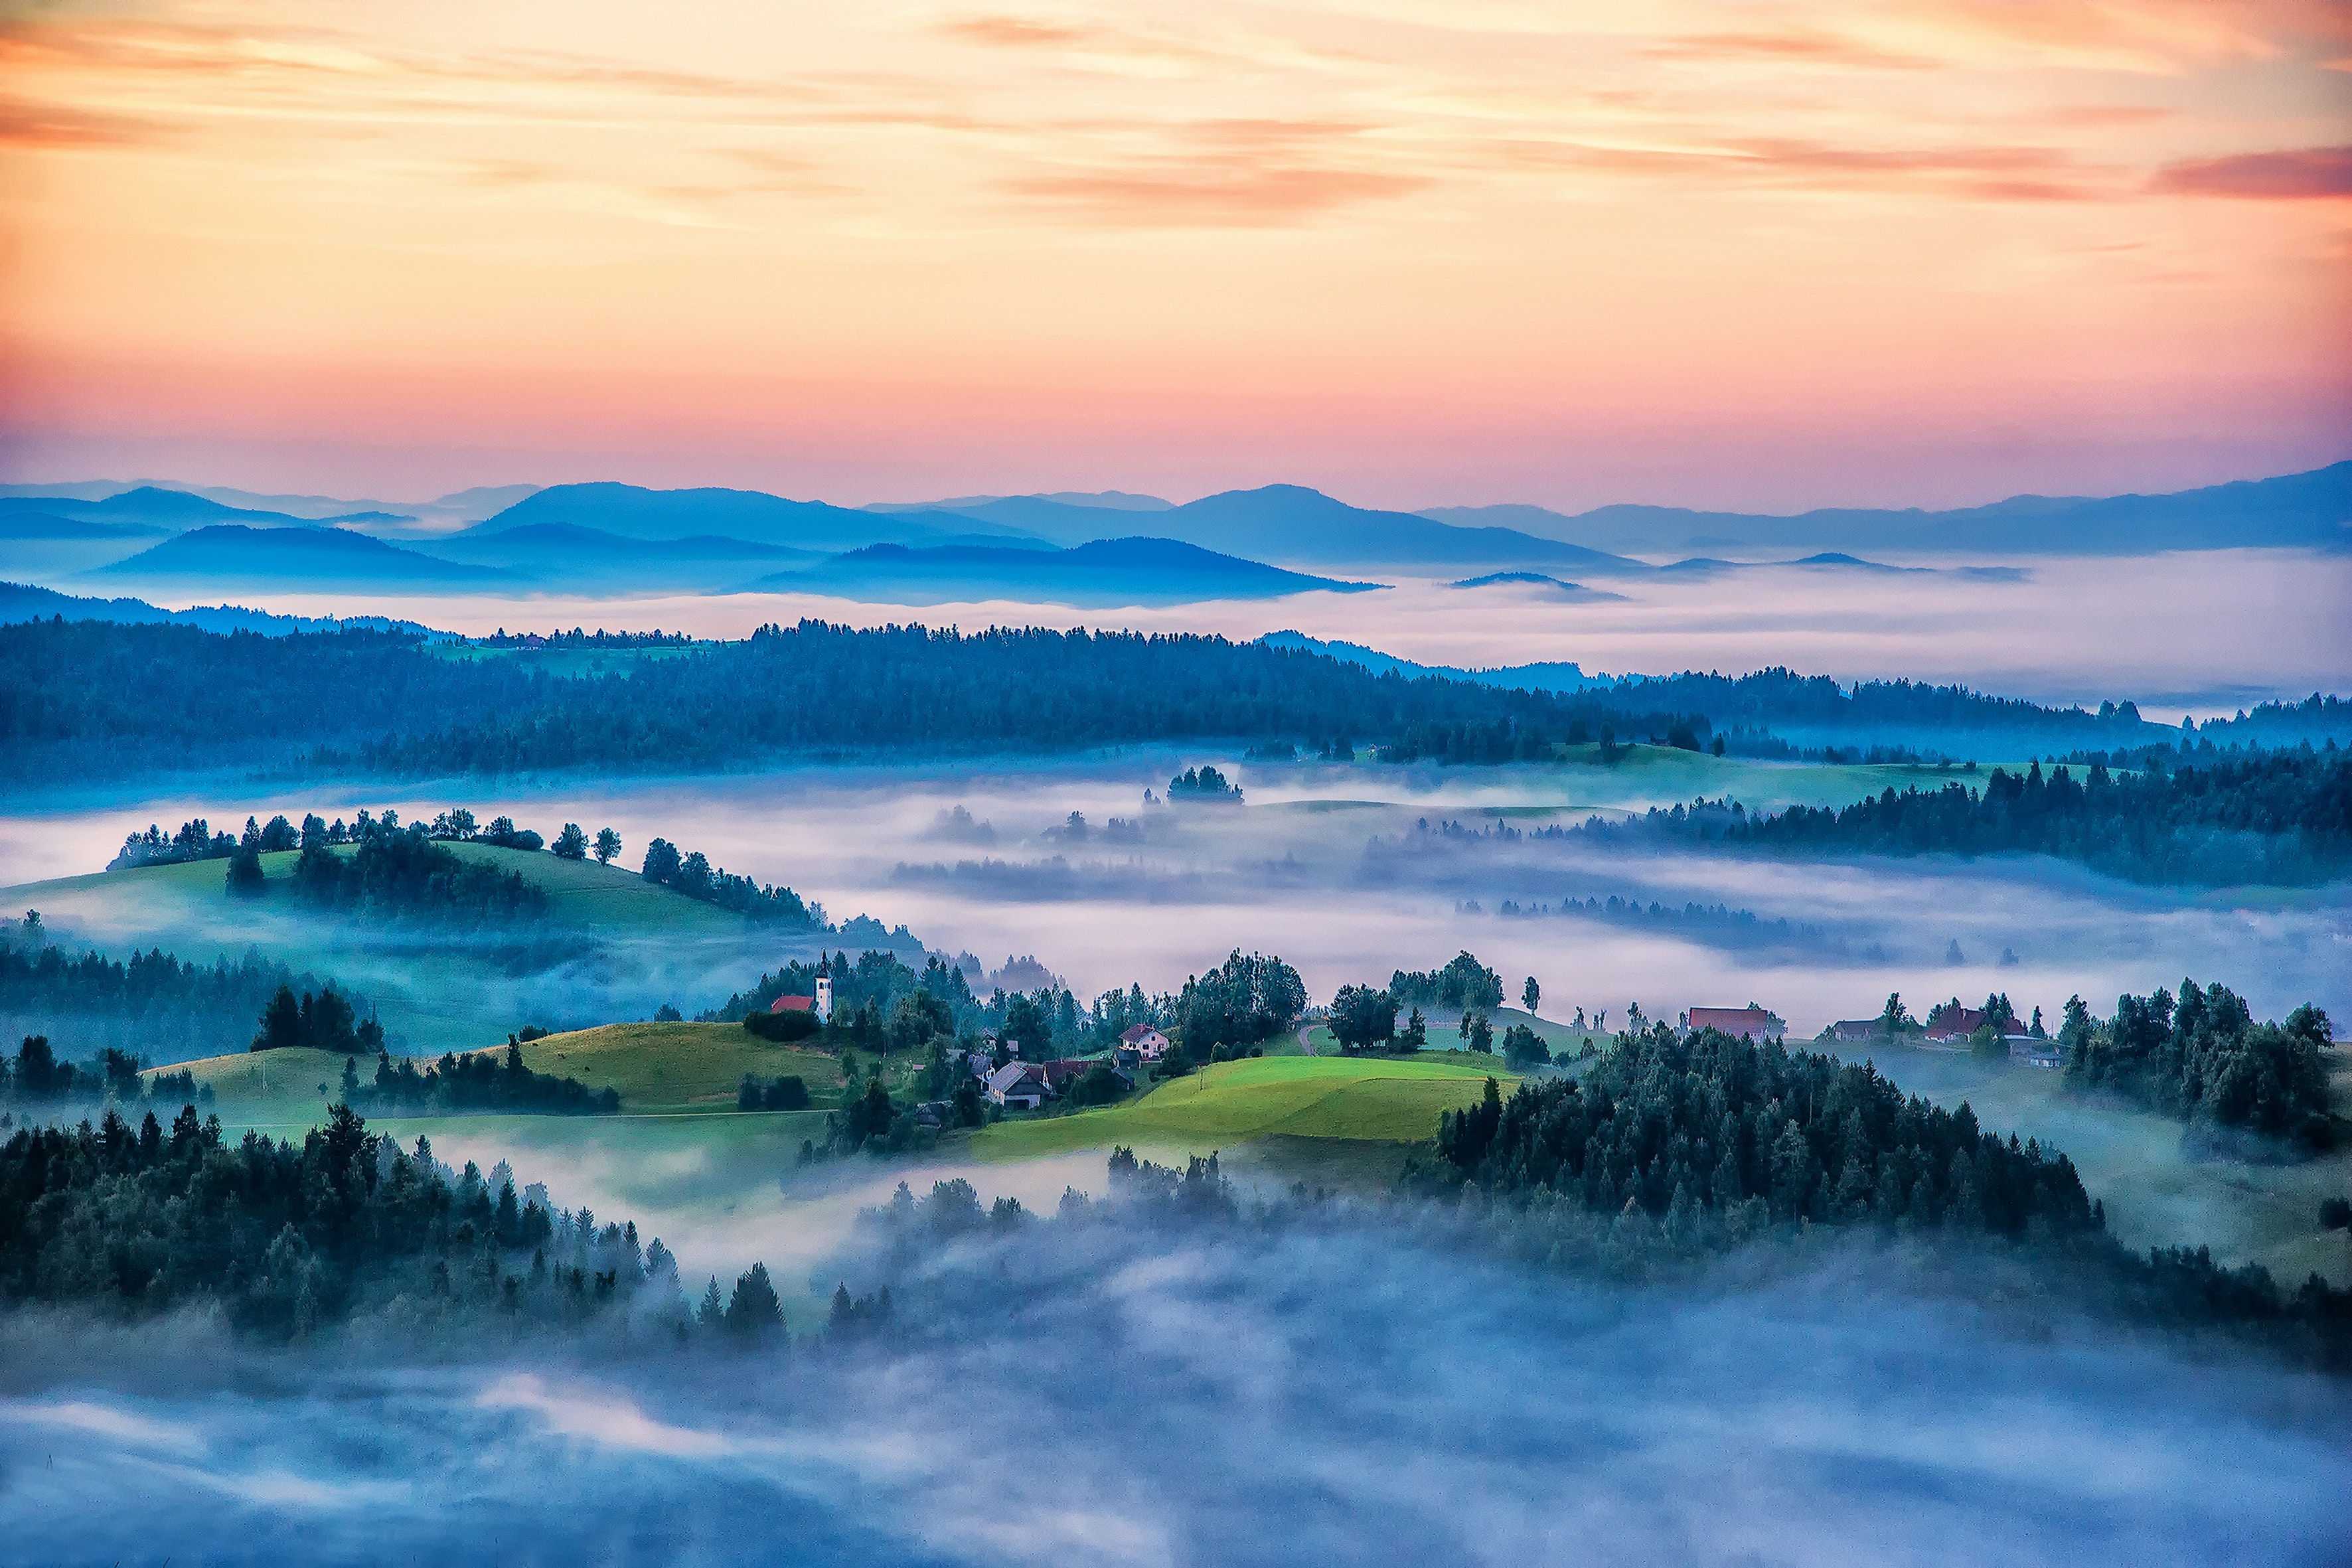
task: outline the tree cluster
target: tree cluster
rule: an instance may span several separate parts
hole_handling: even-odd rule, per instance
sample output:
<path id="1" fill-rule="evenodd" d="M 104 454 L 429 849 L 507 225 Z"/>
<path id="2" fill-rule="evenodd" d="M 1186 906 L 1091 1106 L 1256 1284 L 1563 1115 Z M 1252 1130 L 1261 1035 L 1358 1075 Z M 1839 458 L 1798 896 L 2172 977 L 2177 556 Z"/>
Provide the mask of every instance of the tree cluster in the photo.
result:
<path id="1" fill-rule="evenodd" d="M 2309 1152 L 2326 1151 L 2337 1142 L 2340 1131 L 2330 1109 L 2328 1054 L 2333 1048 L 2332 1025 L 2326 1012 L 2305 1003 L 2282 1023 L 2253 1021 L 2246 1001 L 2218 983 L 2202 987 L 2184 977 L 2178 1000 L 2162 988 L 2148 996 L 2120 995 L 2112 1019 L 2095 1022 L 2079 995 L 2069 999 L 2058 1037 L 2070 1087 L 2112 1091 L 2183 1121 L 2293 1142 Z"/>
<path id="2" fill-rule="evenodd" d="M 487 862 L 460 857 L 434 840 L 426 826 L 417 823 L 404 828 L 380 821 L 364 826 L 354 849 L 345 854 L 322 843 L 305 847 L 295 867 L 292 882 L 295 898 L 310 906 L 347 915 L 393 918 L 469 926 L 509 925 L 543 919 L 550 905 L 545 891 L 520 874 Z"/>
<path id="3" fill-rule="evenodd" d="M 1278 958 L 1254 953 L 1244 957 L 1236 948 L 1216 970 L 1188 979 L 1175 1004 L 1175 1021 L 1186 1046 L 1196 1057 L 1204 1057 L 1212 1045 L 1244 1046 L 1263 1041 L 1293 1027 L 1307 1005 L 1306 990 L 1297 971 Z"/>
<path id="4" fill-rule="evenodd" d="M 1696 1227 L 1707 1215 L 1746 1231 L 1773 1221 L 1875 1221 L 2022 1236 L 2029 1230 L 2062 1236 L 2104 1226 L 2070 1162 L 2057 1152 L 1982 1132 L 1968 1106 L 1952 1112 L 1903 1093 L 1869 1066 L 1701 1030 L 1685 1035 L 1664 1025 L 1622 1036 L 1577 1079 L 1529 1079 L 1505 1103 L 1491 1080 L 1481 1105 L 1444 1115 L 1435 1150 L 1446 1171 L 1496 1192 L 1548 1189 L 1608 1215 L 1630 1205 L 1673 1226 Z"/>
<path id="5" fill-rule="evenodd" d="M 143 1317 L 201 1302 L 215 1303 L 234 1327 L 272 1340 L 303 1339 L 365 1310 L 406 1321 L 501 1320 L 576 1325 L 634 1303 L 648 1286 L 658 1316 L 679 1317 L 675 1264 L 658 1242 L 641 1252 L 635 1225 L 597 1225 L 589 1211 L 558 1212 L 536 1194 L 520 1204 L 510 1180 L 493 1187 L 470 1163 L 460 1176 L 436 1161 L 425 1140 L 404 1152 L 341 1104 L 298 1143 L 250 1132 L 232 1145 L 216 1121 L 184 1106 L 167 1127 L 151 1111 L 135 1127 L 110 1110 L 96 1127 L 24 1129 L 0 1146 L 0 1300 L 83 1305 L 114 1316 Z"/>
<path id="6" fill-rule="evenodd" d="M 281 984 L 260 1015 L 259 1026 L 247 1048 L 255 1052 L 284 1048 L 308 1048 L 343 1054 L 358 1052 L 375 1054 L 385 1050 L 383 1032 L 373 1017 L 362 1018 L 353 1005 L 331 983 L 315 993 L 305 991 L 298 998 L 291 984 Z"/>
<path id="7" fill-rule="evenodd" d="M 420 1069 L 414 1058 L 398 1059 L 380 1052 L 373 1081 L 364 1082 L 357 1077 L 354 1061 L 346 1061 L 341 1093 L 345 1102 L 380 1115 L 407 1116 L 452 1112 L 500 1112 L 544 1115 L 591 1115 L 617 1113 L 622 1100 L 614 1089 L 592 1089 L 572 1078 L 533 1071 L 522 1060 L 519 1041 L 511 1037 L 501 1058 L 499 1052 L 446 1053 Z"/>
<path id="8" fill-rule="evenodd" d="M 682 853 L 666 839 L 657 837 L 649 843 L 641 871 L 646 879 L 668 887 L 688 897 L 754 918 L 797 925 L 823 925 L 822 908 L 813 910 L 790 888 L 770 887 L 713 867 L 700 851 Z"/>
<path id="9" fill-rule="evenodd" d="M 1498 973 L 1485 966 L 1465 950 L 1440 970 L 1429 972 L 1394 972 L 1387 991 L 1402 1005 L 1427 1005 L 1456 1010 L 1501 1006 L 1505 994 Z"/>

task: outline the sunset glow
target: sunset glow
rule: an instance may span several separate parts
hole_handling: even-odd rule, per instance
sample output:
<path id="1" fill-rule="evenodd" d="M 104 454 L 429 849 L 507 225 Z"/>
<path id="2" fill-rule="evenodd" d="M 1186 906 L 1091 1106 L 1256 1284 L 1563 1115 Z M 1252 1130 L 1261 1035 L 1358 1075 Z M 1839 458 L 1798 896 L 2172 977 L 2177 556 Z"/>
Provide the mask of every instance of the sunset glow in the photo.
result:
<path id="1" fill-rule="evenodd" d="M 513 480 L 745 485 L 850 502 L 985 491 L 1121 487 L 1177 496 L 1288 479 L 1370 504 L 1654 501 L 1754 507 L 1969 503 L 2018 491 L 2154 490 L 2313 467 L 2346 455 L 2352 358 L 2352 21 L 2324 4 L 1537 4 L 1474 0 L 1024 7 L 200 3 L 16 6 L 0 37 L 0 196 L 11 241 L 4 319 L 7 479 L 138 476 L 404 498 Z"/>

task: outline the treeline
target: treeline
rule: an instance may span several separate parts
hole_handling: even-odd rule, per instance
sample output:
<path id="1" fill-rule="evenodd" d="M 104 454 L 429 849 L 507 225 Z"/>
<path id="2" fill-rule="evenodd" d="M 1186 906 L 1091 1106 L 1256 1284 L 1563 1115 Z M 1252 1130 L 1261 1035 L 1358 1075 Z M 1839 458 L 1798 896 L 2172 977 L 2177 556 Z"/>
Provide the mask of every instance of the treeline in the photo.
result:
<path id="1" fill-rule="evenodd" d="M 270 1341 L 305 1340 L 363 1312 L 404 1331 L 531 1325 L 578 1330 L 609 1319 L 688 1339 L 700 1332 L 759 1340 L 784 1328 L 777 1299 L 763 1266 L 754 1265 L 722 1305 L 714 1281 L 699 1311 L 690 1310 L 679 1287 L 677 1262 L 658 1240 L 642 1247 L 635 1224 L 598 1223 L 590 1210 L 560 1211 L 535 1187 L 520 1201 L 501 1165 L 489 1181 L 469 1162 L 460 1174 L 436 1160 L 424 1138 L 405 1152 L 343 1104 L 297 1143 L 250 1132 L 230 1144 L 216 1121 L 184 1106 L 166 1128 L 152 1111 L 135 1126 L 110 1110 L 96 1127 L 23 1129 L 0 1146 L 0 1302 L 67 1304 L 128 1320 L 209 1303 L 236 1330 Z"/>
<path id="2" fill-rule="evenodd" d="M 157 949 L 116 960 L 94 950 L 70 952 L 43 929 L 37 913 L 28 921 L 0 924 L 0 1040 L 41 1032 L 61 1049 L 93 1054 L 106 1047 L 138 1054 L 152 1061 L 174 1061 L 239 1049 L 257 1016 L 278 991 L 316 992 L 323 984 L 309 972 L 298 973 L 250 948 L 236 963 L 222 956 L 209 965 L 189 963 Z M 366 1012 L 366 999 L 348 991 L 341 993 L 356 1010 Z"/>
<path id="3" fill-rule="evenodd" d="M 789 887 L 768 886 L 713 867 L 699 850 L 684 854 L 666 839 L 657 837 L 649 843 L 642 868 L 644 878 L 690 897 L 755 919 L 771 920 L 794 925 L 821 926 L 825 923 L 822 906 L 810 907 Z"/>
<path id="4" fill-rule="evenodd" d="M 615 1089 L 592 1089 L 572 1078 L 533 1071 L 522 1060 L 519 1041 L 511 1036 L 501 1058 L 497 1052 L 447 1053 L 420 1069 L 414 1059 L 398 1060 L 380 1052 L 372 1082 L 359 1079 L 354 1062 L 346 1060 L 341 1099 L 353 1107 L 378 1115 L 420 1115 L 456 1112 L 502 1112 L 541 1115 L 616 1114 L 622 1102 Z"/>
<path id="5" fill-rule="evenodd" d="M 148 1063 L 137 1053 L 105 1047 L 94 1058 L 77 1062 L 62 1057 L 45 1035 L 24 1036 L 13 1058 L 0 1055 L 0 1100 L 40 1114 L 53 1114 L 71 1101 L 108 1100 L 134 1108 L 145 1098 L 160 1105 L 213 1101 L 211 1086 L 197 1084 L 192 1072 L 161 1073 L 142 1079 Z"/>
<path id="6" fill-rule="evenodd" d="M 2151 883 L 2307 885 L 2326 881 L 2352 869 L 2352 756 L 2331 749 L 2261 753 L 2160 773 L 2124 776 L 2095 763 L 2081 781 L 2062 765 L 2045 778 L 2037 762 L 2022 775 L 1994 768 L 1980 792 L 1958 780 L 1937 790 L 1893 790 L 1838 810 L 1796 805 L 1776 815 L 1749 815 L 1736 802 L 1694 802 L 1622 824 L 1592 818 L 1576 832 L 1603 841 L 1664 837 L 1798 852 L 1885 855 L 2033 853 L 2076 860 L 2114 875 Z"/>
<path id="7" fill-rule="evenodd" d="M 1864 681 L 1845 687 L 1828 676 L 1807 677 L 1776 667 L 1738 677 L 1688 672 L 1660 678 L 1634 677 L 1600 689 L 1613 708 L 1706 713 L 1718 731 L 1761 731 L 1772 726 L 1856 731 L 1919 730 L 2002 731 L 2046 743 L 2131 743 L 2142 738 L 2145 723 L 2135 704 L 2106 702 L 2096 710 L 2044 708 L 2024 700 L 1992 697 L 1958 685 L 1936 686 L 1906 679 Z"/>
<path id="8" fill-rule="evenodd" d="M 1183 737 L 1396 736 L 1419 727 L 1470 723 L 1551 737 L 1609 724 L 1621 735 L 1660 733 L 1703 715 L 1579 694 L 1506 690 L 1467 682 L 1375 674 L 1313 653 L 1198 636 L 1023 629 L 850 628 L 814 621 L 761 628 L 750 639 L 638 661 L 625 673 L 556 675 L 526 659 L 440 659 L 412 637 L 374 632 L 220 637 L 184 626 L 51 621 L 0 626 L 0 766 L 29 777 L 70 767 L 88 778 L 152 768 L 158 755 L 194 764 L 260 752 L 397 774 L 496 773 L 578 766 L 671 771 L 723 769 L 769 752 L 856 753 L 898 747 L 1010 746 L 1055 749 Z"/>
<path id="9" fill-rule="evenodd" d="M 129 835 L 107 870 L 233 858 L 244 851 L 256 855 L 295 849 L 360 844 L 372 831 L 397 829 L 398 813 L 388 809 L 379 820 L 362 809 L 350 823 L 340 817 L 331 824 L 314 813 L 306 816 L 299 830 L 283 813 L 260 825 L 249 815 L 241 837 L 211 830 L 205 818 L 194 818 L 168 836 L 155 824 Z M 545 847 L 542 837 L 533 829 L 518 827 L 509 816 L 499 816 L 483 828 L 469 809 L 456 807 L 440 813 L 425 831 L 436 840 L 473 842 L 533 851 Z M 582 859 L 590 847 L 575 826 L 567 825 L 565 835 L 554 851 L 562 858 Z M 596 845 L 600 858 L 608 862 L 620 845 L 606 828 Z M 611 838 L 610 852 L 603 847 Z"/>
<path id="10" fill-rule="evenodd" d="M 2058 1037 L 2070 1088 L 2109 1090 L 2198 1127 L 2241 1131 L 2291 1142 L 2308 1152 L 2325 1152 L 2339 1142 L 2341 1129 L 2330 1108 L 2327 1053 L 2335 1044 L 2327 1013 L 2305 1003 L 2284 1022 L 2254 1022 L 2246 1001 L 2218 983 L 2202 987 L 2184 978 L 2178 1001 L 2163 988 L 2147 996 L 2121 995 L 2113 1018 L 2096 1022 L 2079 995 L 2069 999 Z"/>
<path id="11" fill-rule="evenodd" d="M 1902 1091 L 1871 1067 L 1703 1030 L 1684 1034 L 1662 1025 L 1622 1035 L 1576 1079 L 1526 1079 L 1507 1101 L 1490 1079 L 1481 1104 L 1443 1116 L 1439 1138 L 1410 1159 L 1400 1185 L 1435 1195 L 1476 1190 L 1512 1215 L 1545 1215 L 1551 1258 L 1570 1254 L 1572 1240 L 1624 1264 L 1700 1256 L 1775 1232 L 1820 1226 L 1874 1226 L 1895 1235 L 1997 1237 L 2087 1273 L 2084 1282 L 2138 1318 L 2249 1333 L 2339 1370 L 2352 1368 L 2352 1291 L 2335 1290 L 2316 1275 L 2289 1292 L 2257 1264 L 2224 1270 L 2201 1248 L 2129 1253 L 2107 1235 L 2103 1205 L 2088 1197 L 2071 1162 L 2059 1151 L 1981 1130 L 1967 1104 L 1950 1112 Z"/>

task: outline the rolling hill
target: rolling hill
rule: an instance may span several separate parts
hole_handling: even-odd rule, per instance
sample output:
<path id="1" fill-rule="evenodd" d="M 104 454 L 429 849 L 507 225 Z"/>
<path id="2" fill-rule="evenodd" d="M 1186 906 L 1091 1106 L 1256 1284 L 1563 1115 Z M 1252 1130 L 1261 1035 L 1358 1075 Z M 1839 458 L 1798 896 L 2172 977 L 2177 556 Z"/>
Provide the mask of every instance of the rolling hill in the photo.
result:
<path id="1" fill-rule="evenodd" d="M 1021 531 L 950 512 L 879 513 L 779 497 L 762 492 L 713 488 L 660 490 L 612 482 L 557 485 L 537 491 L 455 539 L 505 531 L 522 525 L 567 523 L 638 540 L 664 540 L 712 535 L 760 544 L 823 552 L 851 551 L 879 542 L 937 543 L 956 535 L 1020 536 Z"/>
<path id="2" fill-rule="evenodd" d="M 1308 591 L 1362 592 L 1383 586 L 1308 575 L 1164 539 L 1129 538 L 1095 541 L 1066 550 L 955 545 L 929 549 L 887 543 L 836 556 L 810 570 L 772 574 L 750 585 L 756 590 L 883 596 L 895 601 L 936 602 L 1014 597 L 1078 604 L 1171 604 L 1211 599 L 1275 597 Z"/>
<path id="3" fill-rule="evenodd" d="M 1265 1137 L 1410 1142 L 1434 1136 L 1441 1112 L 1475 1103 L 1490 1074 L 1507 1095 L 1517 1080 L 1482 1057 L 1447 1060 L 1444 1053 L 1429 1053 L 1437 1059 L 1272 1056 L 1210 1067 L 1112 1107 L 1032 1121 L 1007 1121 L 975 1133 L 971 1151 L 982 1159 L 1008 1160 L 1123 1144 L 1146 1149 L 1205 1154 Z"/>
<path id="4" fill-rule="evenodd" d="M 262 585 L 278 587 L 346 588 L 355 584 L 389 585 L 485 586 L 520 582 L 518 574 L 495 568 L 449 562 L 344 530 L 303 525 L 261 528 L 226 522 L 198 527 L 122 561 L 85 573 L 84 577 L 168 583 L 176 586 Z"/>

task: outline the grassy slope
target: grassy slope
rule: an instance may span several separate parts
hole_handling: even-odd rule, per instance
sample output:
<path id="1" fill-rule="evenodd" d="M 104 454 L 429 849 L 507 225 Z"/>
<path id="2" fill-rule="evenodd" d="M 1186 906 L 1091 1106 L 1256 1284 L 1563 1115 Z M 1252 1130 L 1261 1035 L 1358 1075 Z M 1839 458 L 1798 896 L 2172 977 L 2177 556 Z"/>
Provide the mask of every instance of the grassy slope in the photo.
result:
<path id="1" fill-rule="evenodd" d="M 1434 1135 L 1440 1112 L 1475 1102 L 1490 1072 L 1508 1089 L 1516 1082 L 1490 1058 L 1465 1057 L 1444 1062 L 1377 1058 L 1271 1057 L 1211 1067 L 1115 1107 L 1030 1121 L 1007 1121 L 974 1135 L 972 1152 L 987 1160 L 1017 1159 L 1118 1144 L 1204 1152 L 1269 1136 L 1405 1142 Z"/>
<path id="2" fill-rule="evenodd" d="M 614 1087 L 621 1093 L 625 1109 L 633 1112 L 734 1111 L 740 1078 L 749 1071 L 767 1079 L 793 1073 L 803 1077 L 821 1104 L 835 1099 L 843 1082 L 840 1060 L 833 1055 L 761 1041 L 736 1024 L 642 1023 L 617 1024 L 543 1037 L 521 1047 L 526 1064 L 536 1071 L 575 1078 L 593 1088 Z"/>
<path id="3" fill-rule="evenodd" d="M 2269 1165 L 2184 1157 L 2181 1122 L 2114 1101 L 2066 1095 L 2058 1073 L 1976 1063 L 1965 1055 L 1884 1047 L 1871 1053 L 1879 1070 L 1905 1089 L 1953 1107 L 1968 1101 L 1982 1125 L 2042 1140 L 2064 1151 L 2077 1166 L 2087 1190 L 2105 1204 L 2112 1230 L 2130 1246 L 2208 1242 L 2224 1261 L 2257 1260 L 2291 1283 L 2315 1270 L 2339 1283 L 2352 1282 L 2352 1251 L 2343 1233 L 2322 1233 L 2315 1219 L 2322 1198 L 2352 1193 L 2352 1148 L 2311 1161 Z M 2337 1110 L 2352 1109 L 2352 1069 L 2341 1069 L 2336 1082 Z"/>
<path id="4" fill-rule="evenodd" d="M 225 890 L 226 862 L 216 860 L 91 874 L 0 889 L 0 908 L 39 908 L 52 928 L 79 930 L 112 956 L 155 945 L 194 963 L 240 955 L 250 943 L 295 968 L 338 979 L 370 997 L 387 1028 L 407 1038 L 411 1051 L 428 1053 L 501 1045 L 507 1032 L 525 1021 L 499 1006 L 496 983 L 486 986 L 476 936 L 373 921 L 322 919 L 293 900 L 289 883 L 299 851 L 262 857 L 268 889 L 259 900 L 231 901 Z M 461 857 L 520 872 L 549 893 L 553 931 L 624 942 L 639 938 L 725 951 L 750 939 L 753 930 L 742 918 L 675 892 L 621 868 L 562 860 L 550 854 L 456 843 L 446 847 Z"/>

